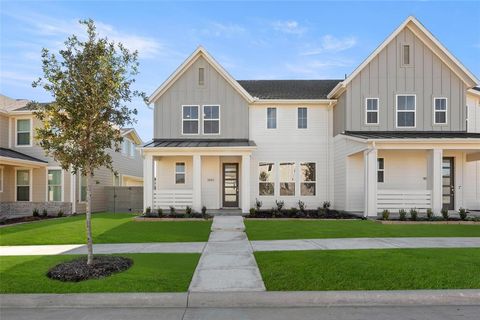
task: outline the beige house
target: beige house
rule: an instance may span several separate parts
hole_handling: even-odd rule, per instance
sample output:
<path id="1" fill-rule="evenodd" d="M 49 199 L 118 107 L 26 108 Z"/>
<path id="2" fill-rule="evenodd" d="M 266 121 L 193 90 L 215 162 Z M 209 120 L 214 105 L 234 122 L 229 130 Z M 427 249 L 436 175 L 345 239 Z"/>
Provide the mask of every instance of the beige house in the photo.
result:
<path id="1" fill-rule="evenodd" d="M 41 124 L 27 106 L 28 100 L 13 99 L 0 94 L 0 216 L 30 215 L 35 207 L 41 212 L 44 208 L 51 214 L 55 214 L 61 209 L 66 215 L 74 212 L 81 213 L 86 210 L 86 178 L 61 169 L 59 165 L 52 157 L 46 156 L 44 151 L 36 142 L 34 138 L 34 129 Z M 121 153 L 111 151 L 114 167 L 119 174 L 116 178 L 110 170 L 104 168 L 97 170 L 94 179 L 94 194 L 92 208 L 94 212 L 107 210 L 105 186 L 143 186 L 142 161 L 137 148 L 142 142 L 135 130 L 131 128 L 121 129 L 124 140 Z"/>

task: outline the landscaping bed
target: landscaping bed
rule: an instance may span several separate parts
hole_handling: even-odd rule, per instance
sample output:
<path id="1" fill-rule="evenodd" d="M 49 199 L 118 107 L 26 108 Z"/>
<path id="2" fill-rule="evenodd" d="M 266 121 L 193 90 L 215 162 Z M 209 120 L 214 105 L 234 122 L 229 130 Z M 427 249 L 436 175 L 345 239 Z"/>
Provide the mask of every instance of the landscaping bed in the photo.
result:
<path id="1" fill-rule="evenodd" d="M 354 214 L 342 211 L 326 209 L 321 208 L 314 210 L 299 210 L 295 208 L 290 209 L 274 210 L 251 210 L 249 214 L 244 218 L 253 219 L 318 219 L 354 219 L 358 220 L 364 218 Z"/>
<path id="2" fill-rule="evenodd" d="M 472 225 L 479 224 L 480 226 L 480 220 L 468 220 L 464 221 L 459 219 L 455 220 L 452 219 L 447 221 L 441 220 L 422 220 L 412 221 L 390 220 L 376 220 L 377 223 L 389 225 L 396 224 L 407 224 L 405 225 L 423 224 L 452 225 Z"/>
<path id="3" fill-rule="evenodd" d="M 50 219 L 55 219 L 59 217 L 55 216 L 48 216 L 44 217 L 34 216 L 23 216 L 25 217 L 21 217 L 9 218 L 0 220 L 0 225 L 8 225 L 21 223 L 39 221 Z"/>

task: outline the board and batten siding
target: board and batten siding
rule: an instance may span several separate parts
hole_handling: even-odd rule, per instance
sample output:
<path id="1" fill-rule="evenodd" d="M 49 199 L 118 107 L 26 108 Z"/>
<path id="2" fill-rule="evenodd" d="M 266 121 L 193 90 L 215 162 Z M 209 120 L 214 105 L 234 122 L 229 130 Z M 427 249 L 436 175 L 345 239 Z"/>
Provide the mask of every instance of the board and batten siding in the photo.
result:
<path id="1" fill-rule="evenodd" d="M 480 95 L 471 94 L 467 93 L 467 106 L 468 110 L 467 125 L 467 131 L 469 132 L 473 132 L 480 133 Z"/>
<path id="2" fill-rule="evenodd" d="M 203 57 L 199 57 L 172 85 L 164 94 L 155 101 L 154 114 L 154 138 L 174 139 L 185 138 L 201 138 L 206 139 L 210 138 L 215 139 L 221 138 L 240 139 L 248 139 L 248 129 L 249 125 L 248 118 L 248 103 Z M 220 105 L 220 134 L 214 135 L 202 135 L 202 105 Z M 182 105 L 199 105 L 199 135 L 182 135 Z M 199 87 L 198 80 L 198 72 L 199 68 L 205 68 L 205 84 Z"/>
<path id="3" fill-rule="evenodd" d="M 346 86 L 346 93 L 345 110 L 336 110 L 336 116 L 345 119 L 345 130 L 356 131 L 404 131 L 408 130 L 417 131 L 466 131 L 466 113 L 465 109 L 466 101 L 466 86 L 458 76 L 444 63 L 409 29 L 405 28 Z M 416 94 L 416 128 L 396 128 L 396 94 Z M 448 100 L 447 125 L 438 125 L 433 123 L 433 97 L 446 97 Z M 379 99 L 379 125 L 365 125 L 365 99 L 370 97 Z M 400 60 L 401 44 L 409 44 L 411 48 L 411 66 L 403 67 Z M 337 133 L 341 132 L 342 125 L 336 123 L 342 120 L 335 119 Z M 341 102 L 336 107 L 343 107 Z"/>

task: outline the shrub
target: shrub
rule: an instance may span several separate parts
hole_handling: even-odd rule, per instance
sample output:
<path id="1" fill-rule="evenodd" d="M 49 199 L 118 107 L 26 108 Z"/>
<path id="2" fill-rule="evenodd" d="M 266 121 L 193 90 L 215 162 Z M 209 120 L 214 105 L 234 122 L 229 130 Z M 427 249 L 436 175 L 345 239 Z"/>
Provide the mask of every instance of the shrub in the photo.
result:
<path id="1" fill-rule="evenodd" d="M 405 221 L 406 220 L 406 216 L 407 214 L 405 210 L 403 209 L 402 208 L 399 212 L 399 218 L 401 221 Z"/>
<path id="2" fill-rule="evenodd" d="M 256 209 L 252 207 L 252 208 L 249 209 L 249 215 L 252 217 L 254 217 L 256 213 Z"/>
<path id="3" fill-rule="evenodd" d="M 444 208 L 442 208 L 441 213 L 444 220 L 448 220 L 449 218 L 449 216 L 448 209 Z"/>
<path id="4" fill-rule="evenodd" d="M 291 209 L 290 207 L 290 217 L 296 217 L 298 212 L 298 209 L 296 207 L 292 207 Z"/>
<path id="5" fill-rule="evenodd" d="M 413 209 L 410 209 L 410 216 L 412 221 L 416 221 L 418 216 L 418 212 L 415 208 L 411 208 Z"/>
<path id="6" fill-rule="evenodd" d="M 259 199 L 255 199 L 255 207 L 258 212 L 261 208 L 263 204 L 262 201 L 258 200 Z"/>
<path id="7" fill-rule="evenodd" d="M 59 210 L 57 214 L 57 217 L 62 217 L 64 214 L 65 213 L 61 210 Z"/>
<path id="8" fill-rule="evenodd" d="M 271 212 L 272 217 L 277 217 L 279 216 L 279 212 L 277 207 L 272 207 Z"/>
<path id="9" fill-rule="evenodd" d="M 157 210 L 158 217 L 162 217 L 163 215 L 163 209 L 159 208 Z"/>
<path id="10" fill-rule="evenodd" d="M 44 218 L 48 216 L 48 213 L 46 209 L 44 208 L 42 212 L 42 217 L 44 217 Z"/>
<path id="11" fill-rule="evenodd" d="M 151 214 L 151 207 L 147 207 L 145 211 L 145 213 L 147 216 Z"/>
<path id="12" fill-rule="evenodd" d="M 323 209 L 327 210 L 329 209 L 331 205 L 330 201 L 324 201 L 322 205 Z"/>
<path id="13" fill-rule="evenodd" d="M 36 208 L 34 208 L 32 213 L 33 217 L 39 217 L 39 210 Z"/>
<path id="14" fill-rule="evenodd" d="M 388 220 L 389 218 L 390 213 L 389 210 L 386 209 L 382 211 L 382 219 L 384 220 Z"/>
<path id="15" fill-rule="evenodd" d="M 186 206 L 186 207 L 185 211 L 186 215 L 191 215 L 192 213 L 192 208 L 190 206 Z"/>
<path id="16" fill-rule="evenodd" d="M 466 209 L 462 208 L 460 208 L 459 211 L 460 219 L 462 220 L 466 220 L 467 216 L 467 212 Z"/>
<path id="17" fill-rule="evenodd" d="M 304 211 L 305 213 L 305 207 L 306 209 L 305 203 L 303 201 L 299 200 L 298 203 L 299 210 L 303 213 Z"/>
<path id="18" fill-rule="evenodd" d="M 277 208 L 277 209 L 280 213 L 281 212 L 284 206 L 284 201 L 282 200 L 277 200 L 275 201 Z"/>
<path id="19" fill-rule="evenodd" d="M 428 220 L 432 220 L 433 216 L 433 212 L 432 209 L 428 208 L 426 212 L 426 213 Z"/>
<path id="20" fill-rule="evenodd" d="M 207 210 L 206 206 L 202 206 L 201 211 L 202 215 L 206 215 Z"/>
<path id="21" fill-rule="evenodd" d="M 175 207 L 173 206 L 169 206 L 170 211 L 170 215 L 174 216 L 176 212 Z"/>

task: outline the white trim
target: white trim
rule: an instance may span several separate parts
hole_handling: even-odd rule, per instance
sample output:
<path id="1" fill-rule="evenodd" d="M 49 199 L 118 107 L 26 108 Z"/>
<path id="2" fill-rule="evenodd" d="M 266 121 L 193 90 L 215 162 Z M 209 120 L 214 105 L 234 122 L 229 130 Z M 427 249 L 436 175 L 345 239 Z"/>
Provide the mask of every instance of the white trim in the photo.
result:
<path id="1" fill-rule="evenodd" d="M 269 198 L 277 196 L 277 192 L 279 195 L 279 190 L 277 190 L 277 179 L 278 173 L 277 162 L 275 161 L 259 161 L 255 164 L 257 164 L 256 168 L 257 184 L 256 189 L 257 187 L 257 196 L 260 197 L 265 197 Z M 274 177 L 272 182 L 268 181 L 260 181 L 259 176 L 260 172 L 259 168 L 261 163 L 264 164 L 273 164 Z M 259 184 L 261 183 L 273 183 L 274 189 L 274 191 L 272 195 L 260 195 L 260 191 Z"/>
<path id="2" fill-rule="evenodd" d="M 212 136 L 221 134 L 221 106 L 218 104 L 203 104 L 201 110 L 202 108 L 202 120 L 201 118 L 202 126 L 202 134 L 205 135 L 212 135 Z M 205 125 L 205 120 L 209 121 L 213 121 L 218 120 L 218 125 L 219 123 L 218 129 L 218 133 L 205 133 L 204 129 Z M 205 107 L 218 107 L 218 119 L 205 119 L 205 111 L 204 113 Z"/>
<path id="3" fill-rule="evenodd" d="M 0 166 L 0 192 L 3 192 L 4 176 L 4 167 L 2 166 Z"/>
<path id="4" fill-rule="evenodd" d="M 366 97 L 365 100 L 365 107 L 364 105 L 365 111 L 365 115 L 364 113 L 365 119 L 365 125 L 370 126 L 378 126 L 379 124 L 379 113 L 380 105 L 379 98 L 377 97 Z M 377 107 L 376 111 L 368 110 L 368 101 L 369 99 L 373 100 L 377 100 Z M 376 112 L 377 114 L 377 121 L 374 123 L 369 123 L 368 120 L 368 113 L 370 112 Z"/>
<path id="5" fill-rule="evenodd" d="M 314 106 L 323 105 L 329 105 L 333 103 L 336 103 L 338 101 L 335 99 L 259 99 L 249 104 L 249 106 L 264 105 L 274 105 L 278 104 L 297 105 L 310 105 L 308 106 L 316 105 Z M 320 106 L 323 107 L 325 106 Z"/>
<path id="6" fill-rule="evenodd" d="M 20 117 L 15 117 L 14 120 L 15 128 L 14 126 L 15 142 L 15 147 L 20 147 L 18 148 L 27 147 L 32 147 L 33 141 L 33 117 L 31 116 L 24 116 Z M 29 143 L 28 145 L 19 145 L 18 142 L 18 129 L 17 131 L 18 125 L 18 120 L 30 120 Z M 27 133 L 25 132 L 27 131 L 23 131 L 19 133 Z"/>
<path id="7" fill-rule="evenodd" d="M 182 130 L 182 135 L 189 136 L 201 135 L 200 134 L 200 115 L 201 117 L 200 110 L 200 105 L 196 105 L 192 104 L 193 105 L 183 105 L 181 106 L 182 110 L 181 126 Z M 183 125 L 185 120 L 184 117 L 184 107 L 197 107 L 197 133 L 184 133 L 184 127 Z M 187 121 L 195 121 L 191 119 L 187 119 Z"/>
<path id="8" fill-rule="evenodd" d="M 417 112 L 416 103 L 416 94 L 410 94 L 407 93 L 403 94 L 396 94 L 395 97 L 395 124 L 396 128 L 400 128 L 402 129 L 407 128 L 405 129 L 412 128 L 416 128 L 416 110 Z M 398 97 L 401 96 L 413 96 L 414 98 L 414 109 L 412 110 L 400 110 L 400 112 L 414 112 L 414 125 L 412 126 L 398 126 L 398 111 L 399 113 L 398 106 Z"/>
<path id="9" fill-rule="evenodd" d="M 301 107 L 297 107 L 296 118 L 296 129 L 299 130 L 307 130 L 309 128 L 308 121 L 308 107 L 302 106 Z M 299 110 L 301 109 L 305 109 L 306 111 L 306 127 L 304 128 L 299 128 Z"/>
<path id="10" fill-rule="evenodd" d="M 15 183 L 14 194 L 14 202 L 32 202 L 32 198 L 33 192 L 32 194 L 33 184 L 33 169 L 31 168 L 29 168 L 15 167 L 15 175 L 14 179 Z M 17 186 L 18 188 L 17 181 L 17 171 L 29 171 L 29 200 L 27 201 L 17 201 Z"/>
<path id="11" fill-rule="evenodd" d="M 122 174 L 118 174 L 118 175 L 119 176 L 115 176 L 115 174 L 112 174 L 112 186 L 122 186 L 123 185 L 122 181 L 123 183 L 122 176 L 123 176 Z M 120 184 L 116 185 L 116 181 L 114 180 L 118 177 L 119 181 L 119 183 Z"/>
<path id="12" fill-rule="evenodd" d="M 48 198 L 48 191 L 49 183 L 48 185 L 49 180 L 48 173 L 49 170 L 55 170 L 60 171 L 61 175 L 61 200 L 59 201 L 64 202 L 64 189 L 65 191 L 64 184 L 64 172 L 62 168 L 58 166 L 53 166 L 51 167 L 47 167 L 46 170 L 46 199 L 45 197 L 47 203 L 48 202 L 58 202 L 53 200 L 51 201 Z"/>
<path id="13" fill-rule="evenodd" d="M 269 130 L 273 130 L 278 129 L 278 108 L 276 107 L 268 107 L 265 109 L 266 115 L 266 129 Z M 273 128 L 269 128 L 268 125 L 268 109 L 275 109 L 275 127 Z"/>
<path id="14" fill-rule="evenodd" d="M 75 183 L 76 179 L 77 176 L 70 171 L 70 201 L 72 204 L 72 213 L 76 213 L 76 207 L 77 199 Z"/>
<path id="15" fill-rule="evenodd" d="M 442 126 L 443 125 L 448 125 L 448 98 L 446 97 L 433 97 L 433 124 L 436 125 Z M 445 110 L 436 110 L 436 106 L 435 103 L 437 99 L 445 99 L 446 103 L 446 107 Z M 445 122 L 443 123 L 437 123 L 436 120 L 436 112 L 444 112 L 445 114 Z M 468 117 L 466 120 L 468 121 Z M 467 109 L 468 111 L 468 108 Z"/>
<path id="16" fill-rule="evenodd" d="M 186 185 L 187 183 L 187 166 L 185 161 L 176 161 L 174 165 L 174 185 Z M 184 182 L 182 183 L 177 183 L 176 179 L 176 175 L 179 174 L 184 174 Z M 183 164 L 184 168 L 184 172 L 177 172 L 177 164 Z"/>

